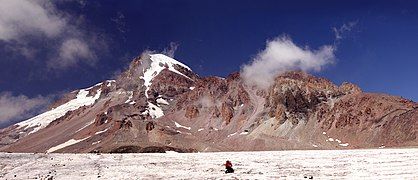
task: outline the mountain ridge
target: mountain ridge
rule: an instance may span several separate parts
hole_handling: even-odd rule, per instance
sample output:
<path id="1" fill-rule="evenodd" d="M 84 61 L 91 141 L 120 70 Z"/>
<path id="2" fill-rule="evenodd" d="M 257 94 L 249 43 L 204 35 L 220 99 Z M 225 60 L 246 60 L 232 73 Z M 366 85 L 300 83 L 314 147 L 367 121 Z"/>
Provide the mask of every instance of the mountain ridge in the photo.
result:
<path id="1" fill-rule="evenodd" d="M 27 120 L 0 130 L 0 151 L 21 152 L 156 152 L 174 150 L 182 152 L 305 149 L 342 149 L 414 146 L 418 144 L 416 133 L 418 129 L 418 106 L 415 102 L 398 97 L 383 94 L 365 93 L 356 85 L 349 83 L 344 83 L 339 86 L 324 78 L 318 78 L 300 71 L 292 71 L 281 74 L 276 77 L 273 85 L 266 89 L 246 85 L 238 71 L 224 78 L 216 77 L 201 77 L 193 72 L 189 67 L 178 61 L 162 54 L 144 54 L 133 60 L 128 69 L 115 80 L 106 80 L 91 87 L 74 91 L 56 103 L 51 110 Z"/>

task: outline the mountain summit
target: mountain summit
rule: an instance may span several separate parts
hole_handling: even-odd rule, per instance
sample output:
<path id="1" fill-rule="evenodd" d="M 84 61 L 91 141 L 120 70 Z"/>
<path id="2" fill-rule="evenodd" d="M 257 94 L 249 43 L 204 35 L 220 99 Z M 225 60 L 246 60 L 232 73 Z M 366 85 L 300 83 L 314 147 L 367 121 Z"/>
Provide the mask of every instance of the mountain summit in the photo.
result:
<path id="1" fill-rule="evenodd" d="M 274 84 L 267 89 L 260 89 L 255 86 L 248 86 L 242 79 L 239 73 L 234 73 L 225 78 L 217 77 L 201 77 L 193 72 L 188 66 L 170 57 L 160 54 L 145 54 L 133 60 L 128 69 L 115 80 L 106 80 L 91 87 L 70 92 L 53 104 L 50 110 L 37 116 L 0 130 L 0 150 L 11 152 L 69 152 L 73 153 L 92 152 L 163 152 L 167 150 L 182 152 L 305 149 L 340 149 L 414 146 L 418 145 L 416 134 L 418 130 L 418 104 L 404 98 L 381 94 L 365 93 L 356 85 L 347 82 L 338 86 L 327 80 L 298 71 L 287 72 L 279 75 L 274 79 Z"/>

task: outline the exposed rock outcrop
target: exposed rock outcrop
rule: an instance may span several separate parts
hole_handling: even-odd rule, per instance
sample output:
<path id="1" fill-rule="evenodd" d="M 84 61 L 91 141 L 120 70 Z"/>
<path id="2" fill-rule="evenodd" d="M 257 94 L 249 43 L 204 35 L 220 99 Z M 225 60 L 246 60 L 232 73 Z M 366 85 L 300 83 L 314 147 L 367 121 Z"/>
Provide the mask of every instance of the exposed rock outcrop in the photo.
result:
<path id="1" fill-rule="evenodd" d="M 199 111 L 197 106 L 191 105 L 192 106 L 187 106 L 185 110 L 186 111 L 185 113 L 185 117 L 191 119 L 195 118 L 199 115 Z"/>

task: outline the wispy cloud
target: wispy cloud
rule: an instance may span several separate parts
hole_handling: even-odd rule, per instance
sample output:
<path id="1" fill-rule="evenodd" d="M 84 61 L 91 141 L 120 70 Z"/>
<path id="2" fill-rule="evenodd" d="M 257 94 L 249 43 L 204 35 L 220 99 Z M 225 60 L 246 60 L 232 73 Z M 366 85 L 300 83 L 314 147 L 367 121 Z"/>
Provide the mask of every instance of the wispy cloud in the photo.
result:
<path id="1" fill-rule="evenodd" d="M 335 35 L 335 38 L 336 42 L 337 42 L 345 38 L 346 34 L 350 32 L 355 28 L 358 23 L 358 21 L 350 21 L 352 22 L 345 23 L 341 26 L 337 28 L 338 27 L 332 27 L 332 29 Z"/>
<path id="2" fill-rule="evenodd" d="M 55 13 L 51 6 L 47 6 L 46 4 L 39 1 L 19 0 L 0 0 L 0 39 L 6 41 L 19 40 L 21 37 L 29 35 L 41 34 L 50 37 L 55 37 L 61 33 L 67 22 L 57 14 Z"/>
<path id="3" fill-rule="evenodd" d="M 66 40 L 62 43 L 58 53 L 58 58 L 55 58 L 49 61 L 48 66 L 51 68 L 56 68 L 61 69 L 66 67 L 70 67 L 76 65 L 78 61 L 83 60 L 84 60 L 89 64 L 94 64 L 97 58 L 95 52 L 93 52 L 92 48 L 91 50 L 87 43 L 79 39 L 68 39 Z"/>
<path id="4" fill-rule="evenodd" d="M 40 112 L 51 102 L 52 98 L 50 97 L 37 96 L 37 97 L 30 98 L 24 95 L 19 95 L 15 96 L 10 92 L 0 92 L 0 128 L 4 127 L 30 117 Z"/>
<path id="5" fill-rule="evenodd" d="M 125 16 L 122 12 L 119 11 L 115 17 L 111 18 L 111 21 L 115 23 L 117 28 L 120 33 L 125 33 L 127 32 Z"/>
<path id="6" fill-rule="evenodd" d="M 298 46 L 287 36 L 281 36 L 267 42 L 265 49 L 259 53 L 257 55 L 251 62 L 242 66 L 241 71 L 241 76 L 247 84 L 257 86 L 261 88 L 267 88 L 273 83 L 276 76 L 287 71 L 297 70 L 308 71 L 320 71 L 327 65 L 334 63 L 335 59 L 334 50 L 335 52 L 335 47 L 331 45 L 325 45 L 316 50 L 312 50 L 307 47 L 303 48 Z"/>
<path id="7" fill-rule="evenodd" d="M 174 58 L 175 53 L 177 50 L 179 46 L 179 43 L 173 42 L 172 41 L 169 45 L 169 47 L 165 48 L 162 52 L 162 54 L 164 54 L 170 57 Z"/>
<path id="8" fill-rule="evenodd" d="M 95 50 L 104 48 L 98 47 L 105 45 L 104 40 L 95 33 L 90 32 L 83 28 L 81 18 L 76 15 L 72 15 L 62 12 L 56 8 L 55 3 L 72 2 L 68 0 L 53 1 L 43 0 L 0 0 L 0 42 L 6 47 L 14 52 L 19 53 L 25 57 L 33 59 L 37 51 L 42 50 L 47 51 L 48 67 L 55 69 L 63 69 L 74 66 L 81 62 L 86 63 L 93 66 L 96 59 Z M 85 6 L 85 1 L 79 0 L 73 2 L 80 3 Z M 49 43 L 43 43 L 46 39 Z M 36 43 L 26 43 L 34 41 Z M 44 59 L 44 57 L 38 59 Z"/>

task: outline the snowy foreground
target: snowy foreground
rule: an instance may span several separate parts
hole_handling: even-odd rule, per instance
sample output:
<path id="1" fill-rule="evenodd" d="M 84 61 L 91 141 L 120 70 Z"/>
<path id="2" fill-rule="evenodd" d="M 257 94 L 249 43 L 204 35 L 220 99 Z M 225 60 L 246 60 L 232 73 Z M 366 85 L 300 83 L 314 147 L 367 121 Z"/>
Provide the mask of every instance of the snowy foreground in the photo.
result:
<path id="1" fill-rule="evenodd" d="M 302 179 L 311 176 L 315 179 L 418 179 L 418 149 L 374 149 L 372 150 L 330 150 L 251 152 L 198 153 L 182 154 L 176 153 L 154 154 L 16 154 L 0 153 L 0 179 L 29 179 L 53 177 L 55 179 L 279 179 Z M 227 160 L 231 160 L 236 171 L 234 174 L 224 174 L 222 164 Z"/>

